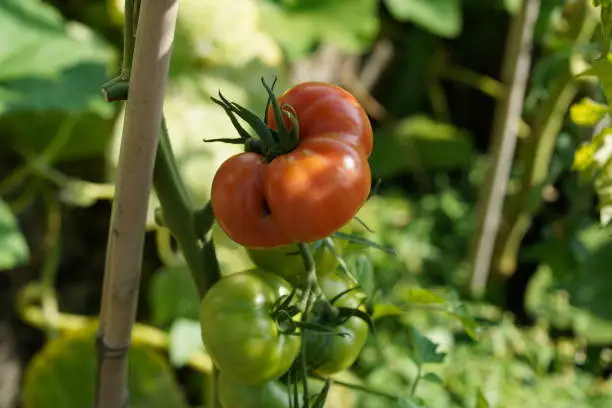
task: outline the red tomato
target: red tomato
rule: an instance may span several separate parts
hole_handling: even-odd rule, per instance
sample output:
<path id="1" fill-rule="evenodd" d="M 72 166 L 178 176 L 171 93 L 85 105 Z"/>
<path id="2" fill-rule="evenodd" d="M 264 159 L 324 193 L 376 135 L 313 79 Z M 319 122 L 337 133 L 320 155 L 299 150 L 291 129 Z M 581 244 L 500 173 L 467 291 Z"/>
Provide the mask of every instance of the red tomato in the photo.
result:
<path id="1" fill-rule="evenodd" d="M 321 137 L 302 141 L 298 148 L 286 155 L 279 156 L 269 164 L 266 192 L 267 202 L 274 218 L 283 232 L 297 242 L 310 242 L 327 237 L 349 222 L 356 214 L 366 200 L 371 189 L 371 176 L 369 166 L 366 159 L 361 152 L 335 139 L 328 139 Z"/>
<path id="2" fill-rule="evenodd" d="M 270 248 L 297 242 L 311 242 L 331 235 L 353 218 L 367 198 L 371 187 L 371 174 L 366 158 L 357 150 L 335 139 L 316 138 L 301 142 L 296 149 L 287 154 L 279 156 L 268 165 L 263 157 L 253 153 L 241 153 L 230 158 L 221 165 L 213 180 L 211 198 L 213 211 L 219 224 L 230 238 L 244 246 L 254 248 Z"/>
<path id="3" fill-rule="evenodd" d="M 311 242 L 328 237 L 351 220 L 366 200 L 370 192 L 371 178 L 368 157 L 372 149 L 372 130 L 366 114 L 351 94 L 337 86 L 316 82 L 307 82 L 292 88 L 278 99 L 287 109 L 290 104 L 299 123 L 299 143 L 293 149 L 284 147 L 282 143 L 262 150 L 267 156 L 252 152 L 235 155 L 222 164 L 213 179 L 211 199 L 212 209 L 219 224 L 229 237 L 241 245 L 251 248 L 272 248 L 300 242 Z M 275 129 L 274 111 L 269 113 L 269 127 Z M 226 109 L 235 109 L 235 105 L 226 105 Z"/>
<path id="4" fill-rule="evenodd" d="M 354 96 L 342 88 L 334 85 L 322 82 L 305 82 L 291 88 L 278 98 L 279 105 L 291 105 L 298 119 L 300 140 L 320 137 L 337 138 L 350 145 L 359 147 L 368 158 L 371 153 L 373 146 L 373 134 L 369 118 Z M 277 124 L 271 105 L 268 111 L 268 127 L 277 130 Z M 289 119 L 285 116 L 285 126 L 289 128 L 291 124 Z"/>
<path id="5" fill-rule="evenodd" d="M 253 153 L 242 153 L 233 156 L 226 160 L 218 169 L 213 180 L 211 194 L 211 204 L 216 219 L 220 226 L 232 240 L 246 247 L 261 248 L 270 248 L 292 243 L 292 239 L 282 233 L 276 221 L 272 217 L 264 195 L 266 177 L 268 170 L 267 163 L 263 156 Z"/>

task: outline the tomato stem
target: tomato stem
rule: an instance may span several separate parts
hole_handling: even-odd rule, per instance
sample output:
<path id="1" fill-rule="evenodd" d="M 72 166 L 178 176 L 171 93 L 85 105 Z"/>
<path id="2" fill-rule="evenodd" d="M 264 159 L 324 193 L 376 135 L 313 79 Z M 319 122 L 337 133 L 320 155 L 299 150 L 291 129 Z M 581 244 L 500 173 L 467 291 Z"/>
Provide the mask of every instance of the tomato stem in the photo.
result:
<path id="1" fill-rule="evenodd" d="M 218 141 L 235 144 L 245 144 L 245 151 L 255 152 L 264 156 L 269 162 L 279 155 L 292 151 L 299 144 L 299 122 L 293 106 L 279 104 L 273 92 L 276 81 L 276 76 L 271 87 L 267 85 L 264 78 L 260 79 L 268 95 L 263 121 L 249 110 L 234 102 L 229 101 L 219 92 L 219 99 L 211 97 L 212 101 L 221 107 L 227 113 L 240 138 L 229 138 L 204 140 L 208 142 Z M 278 130 L 272 129 L 268 125 L 270 105 L 277 124 Z M 250 135 L 239 122 L 237 116 L 245 121 L 256 133 L 256 138 Z M 284 120 L 286 116 L 292 125 L 288 129 Z"/>
<path id="2" fill-rule="evenodd" d="M 329 250 L 336 259 L 340 268 L 344 274 L 348 277 L 351 282 L 358 285 L 358 281 L 349 269 L 344 259 L 338 252 L 336 248 L 333 240 L 330 236 L 322 240 L 322 244 L 324 245 L 327 250 Z"/>
<path id="3" fill-rule="evenodd" d="M 268 97 L 265 108 L 264 115 L 264 122 L 267 126 L 268 124 L 268 114 L 269 108 L 273 100 L 275 100 L 275 95 L 274 97 L 273 91 L 278 79 L 275 75 L 273 81 L 273 82 L 270 88 L 271 91 Z M 263 77 L 262 79 L 262 83 L 264 81 Z"/>
<path id="4" fill-rule="evenodd" d="M 329 378 L 319 375 L 315 374 L 311 374 L 310 378 L 316 379 L 322 381 L 329 381 L 333 384 L 336 384 L 343 387 L 386 398 L 392 401 L 396 401 L 396 402 L 401 400 L 401 396 L 396 395 L 377 390 L 362 385 L 350 383 L 339 380 Z"/>

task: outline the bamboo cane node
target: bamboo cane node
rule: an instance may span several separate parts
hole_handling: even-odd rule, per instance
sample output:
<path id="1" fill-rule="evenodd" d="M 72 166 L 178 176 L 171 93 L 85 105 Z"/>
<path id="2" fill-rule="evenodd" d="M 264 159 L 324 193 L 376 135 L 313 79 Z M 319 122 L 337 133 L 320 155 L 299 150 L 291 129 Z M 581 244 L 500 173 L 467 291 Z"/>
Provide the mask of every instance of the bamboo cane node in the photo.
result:
<path id="1" fill-rule="evenodd" d="M 129 344 L 125 346 L 119 347 L 112 347 L 107 344 L 104 339 L 102 333 L 98 333 L 96 340 L 97 349 L 100 362 L 104 359 L 120 359 L 124 357 L 130 348 Z"/>

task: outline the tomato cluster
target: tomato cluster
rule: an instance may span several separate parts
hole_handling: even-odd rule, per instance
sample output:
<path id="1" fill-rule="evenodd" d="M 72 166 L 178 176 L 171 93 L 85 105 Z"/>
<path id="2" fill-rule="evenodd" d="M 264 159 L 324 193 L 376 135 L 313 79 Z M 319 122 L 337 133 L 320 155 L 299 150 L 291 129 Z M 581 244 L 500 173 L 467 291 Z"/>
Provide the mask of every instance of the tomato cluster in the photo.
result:
<path id="1" fill-rule="evenodd" d="M 370 320 L 363 307 L 364 296 L 346 276 L 339 274 L 338 268 L 345 242 L 331 237 L 354 217 L 370 194 L 371 178 L 368 161 L 373 145 L 372 128 L 365 112 L 350 93 L 336 86 L 318 82 L 306 82 L 292 88 L 276 99 L 268 87 L 270 102 L 263 121 L 253 114 L 221 97 L 222 101 L 215 100 L 229 114 L 241 137 L 237 141 L 245 144 L 245 152 L 231 157 L 220 166 L 213 180 L 211 202 L 216 221 L 229 237 L 246 248 L 256 268 L 224 277 L 209 289 L 202 301 L 200 312 L 202 338 L 207 351 L 219 372 L 219 398 L 224 408 L 270 407 L 286 408 L 302 398 L 299 393 L 311 395 L 304 382 L 307 374 L 330 375 L 349 368 L 357 359 L 367 338 Z M 235 115 L 247 121 L 259 136 L 256 140 L 240 127 Z"/>
<path id="2" fill-rule="evenodd" d="M 255 116 L 237 105 L 225 101 L 222 105 L 230 115 L 234 113 L 248 120 L 260 137 L 257 143 L 245 143 L 247 151 L 228 158 L 217 171 L 212 183 L 211 204 L 217 222 L 229 237 L 239 244 L 249 248 L 271 248 L 303 242 L 312 242 L 330 236 L 354 217 L 368 197 L 371 189 L 371 175 L 368 159 L 372 151 L 373 141 L 371 124 L 364 110 L 350 93 L 339 87 L 321 82 L 305 82 L 289 89 L 270 105 L 263 121 L 257 121 Z"/>
<path id="3" fill-rule="evenodd" d="M 206 349 L 214 363 L 220 371 L 220 398 L 224 408 L 269 407 L 288 407 L 292 395 L 287 388 L 279 379 L 286 375 L 300 356 L 302 340 L 305 342 L 305 354 L 306 364 L 310 372 L 325 375 L 333 374 L 348 368 L 355 362 L 367 338 L 368 324 L 357 316 L 328 316 L 315 305 L 310 321 L 329 329 L 329 333 L 324 334 L 297 328 L 302 315 L 294 307 L 286 304 L 292 290 L 291 285 L 278 275 L 258 269 L 254 269 L 225 276 L 211 288 L 203 299 L 200 312 L 202 337 Z M 334 299 L 333 305 L 345 310 L 361 307 L 363 295 L 356 291 L 349 291 L 353 286 L 349 280 L 334 271 L 318 278 L 325 299 Z"/>

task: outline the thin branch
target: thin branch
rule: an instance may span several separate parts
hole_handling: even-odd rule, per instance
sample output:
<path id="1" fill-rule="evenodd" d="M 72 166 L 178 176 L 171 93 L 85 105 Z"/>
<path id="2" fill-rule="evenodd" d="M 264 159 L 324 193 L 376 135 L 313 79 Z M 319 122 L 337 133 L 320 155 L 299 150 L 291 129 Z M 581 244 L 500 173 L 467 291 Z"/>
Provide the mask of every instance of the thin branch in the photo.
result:
<path id="1" fill-rule="evenodd" d="M 113 206 L 109 234 L 98 338 L 98 380 L 95 406 L 99 408 L 118 408 L 126 406 L 127 350 L 130 344 L 131 333 L 134 323 L 138 298 L 147 209 L 151 187 L 160 125 L 162 116 L 162 107 L 178 10 L 178 0 L 160 0 L 142 3 L 138 25 L 130 81 L 130 94 L 127 104 L 119 159 L 115 201 Z"/>
<path id="2" fill-rule="evenodd" d="M 508 180 L 515 150 L 531 62 L 531 57 L 533 30 L 539 14 L 540 0 L 524 0 L 520 12 L 512 22 L 506 49 L 502 74 L 502 81 L 507 87 L 506 97 L 498 106 L 494 121 L 491 156 L 493 160 L 491 171 L 487 172 L 487 178 L 482 188 L 481 197 L 478 204 L 479 210 L 476 238 L 473 243 L 473 249 L 469 260 L 472 267 L 472 274 L 470 286 L 471 293 L 480 293 L 484 288 L 488 279 L 494 242 L 498 232 Z"/>

